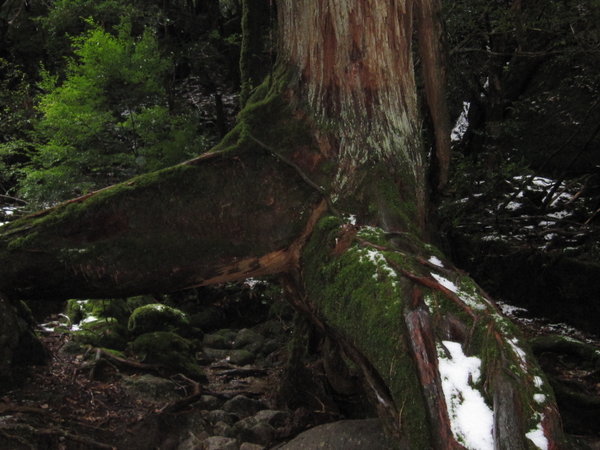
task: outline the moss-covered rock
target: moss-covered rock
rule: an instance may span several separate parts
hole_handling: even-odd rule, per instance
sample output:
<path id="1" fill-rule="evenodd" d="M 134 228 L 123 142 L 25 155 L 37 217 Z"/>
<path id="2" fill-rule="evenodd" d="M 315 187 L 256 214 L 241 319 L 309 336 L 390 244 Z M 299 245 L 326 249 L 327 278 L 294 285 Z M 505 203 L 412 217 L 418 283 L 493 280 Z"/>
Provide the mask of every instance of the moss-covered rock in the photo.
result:
<path id="1" fill-rule="evenodd" d="M 112 349 L 122 350 L 126 347 L 127 341 L 127 333 L 125 327 L 115 318 L 107 318 L 89 320 L 84 319 L 81 323 L 77 330 L 73 332 L 74 340 L 79 343 L 91 345 L 95 347 L 104 347 Z"/>
<path id="2" fill-rule="evenodd" d="M 157 303 L 152 303 L 136 308 L 129 318 L 128 325 L 128 330 L 134 335 L 139 335 L 155 331 L 173 331 L 184 332 L 189 329 L 189 322 L 184 312 L 178 309 L 165 305 Z"/>
<path id="3" fill-rule="evenodd" d="M 114 299 L 97 299 L 91 300 L 71 299 L 67 301 L 66 314 L 71 322 L 71 324 L 78 324 L 82 321 L 90 317 L 99 318 L 115 318 L 121 323 L 126 324 L 128 318 L 131 312 L 126 299 L 120 298 Z"/>
<path id="4" fill-rule="evenodd" d="M 197 363 L 195 357 L 197 346 L 196 342 L 184 338 L 174 332 L 160 331 L 139 335 L 128 347 L 129 351 L 137 355 L 144 362 L 151 364 L 158 364 L 162 366 L 166 369 L 173 372 L 180 372 L 189 377 L 196 379 L 203 379 L 204 377 L 201 367 Z"/>

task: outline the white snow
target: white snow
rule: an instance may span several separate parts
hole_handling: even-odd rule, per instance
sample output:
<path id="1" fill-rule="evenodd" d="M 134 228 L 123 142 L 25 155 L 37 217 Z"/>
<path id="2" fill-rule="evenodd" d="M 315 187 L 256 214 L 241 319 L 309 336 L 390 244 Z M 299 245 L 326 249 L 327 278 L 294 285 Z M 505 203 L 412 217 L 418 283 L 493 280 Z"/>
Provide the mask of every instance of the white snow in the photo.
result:
<path id="1" fill-rule="evenodd" d="M 431 272 L 431 276 L 440 284 L 449 290 L 453 292 L 458 294 L 459 290 L 459 288 L 451 281 L 441 276 Z"/>
<path id="2" fill-rule="evenodd" d="M 366 250 L 366 256 L 377 268 L 381 268 L 390 278 L 397 278 L 396 272 L 388 265 L 386 260 L 380 251 L 374 250 Z M 372 276 L 377 279 L 377 272 Z M 363 255 L 361 255 L 361 263 L 363 260 Z"/>
<path id="3" fill-rule="evenodd" d="M 518 340 L 515 338 L 510 338 L 512 339 L 507 339 L 507 341 L 511 347 L 513 351 L 519 359 L 520 361 L 520 365 L 523 370 L 526 370 L 527 366 L 526 354 L 518 345 Z"/>
<path id="4" fill-rule="evenodd" d="M 555 212 L 547 214 L 548 217 L 555 219 L 562 219 L 571 215 L 572 213 L 568 211 L 557 211 L 559 212 Z"/>
<path id="5" fill-rule="evenodd" d="M 511 201 L 506 205 L 506 209 L 510 211 L 514 211 L 518 209 L 522 206 L 522 204 L 517 202 Z"/>
<path id="6" fill-rule="evenodd" d="M 428 260 L 428 262 L 438 267 L 443 268 L 444 266 L 441 260 L 435 256 L 431 256 Z"/>
<path id="7" fill-rule="evenodd" d="M 533 400 L 539 404 L 545 403 L 544 402 L 546 401 L 546 396 L 543 394 L 534 394 L 533 398 L 535 399 Z"/>
<path id="8" fill-rule="evenodd" d="M 493 412 L 485 402 L 480 392 L 471 386 L 480 379 L 481 360 L 476 357 L 467 357 L 464 353 L 460 344 L 452 341 L 442 341 L 443 347 L 438 346 L 439 364 L 439 370 L 442 381 L 442 386 L 454 437 L 468 449 L 479 450 L 494 450 L 493 427 Z M 446 356 L 445 350 L 449 351 L 450 357 Z"/>
<path id="9" fill-rule="evenodd" d="M 72 331 L 80 331 L 81 329 L 81 325 L 86 323 L 90 323 L 99 320 L 97 317 L 90 315 L 82 320 L 79 324 L 73 324 L 71 328 Z"/>
<path id="10" fill-rule="evenodd" d="M 351 225 L 356 225 L 356 215 L 350 215 L 348 221 Z"/>
<path id="11" fill-rule="evenodd" d="M 543 381 L 541 377 L 537 376 L 534 376 L 533 380 L 535 387 L 539 388 L 543 385 Z"/>
<path id="12" fill-rule="evenodd" d="M 496 303 L 501 310 L 503 314 L 510 316 L 514 316 L 518 313 L 526 313 L 527 309 L 508 304 L 503 302 L 497 301 Z"/>
<path id="13" fill-rule="evenodd" d="M 542 425 L 540 421 L 535 429 L 531 430 L 527 433 L 526 432 L 526 437 L 530 440 L 541 450 L 548 450 L 549 444 L 548 446 L 548 441 L 544 434 Z"/>

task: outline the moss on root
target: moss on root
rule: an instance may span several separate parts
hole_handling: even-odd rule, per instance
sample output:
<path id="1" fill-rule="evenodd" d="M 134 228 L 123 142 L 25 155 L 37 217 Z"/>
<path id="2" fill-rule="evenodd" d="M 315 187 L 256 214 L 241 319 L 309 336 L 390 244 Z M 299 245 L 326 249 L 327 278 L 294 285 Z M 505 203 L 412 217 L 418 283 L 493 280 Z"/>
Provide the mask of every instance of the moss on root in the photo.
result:
<path id="1" fill-rule="evenodd" d="M 415 286 L 421 292 L 425 304 L 419 307 L 427 309 L 434 331 L 434 341 L 452 340 L 460 342 L 466 354 L 481 359 L 483 376 L 476 386 L 490 407 L 494 404 L 495 389 L 507 389 L 517 397 L 508 407 L 514 409 L 514 414 L 522 415 L 523 433 L 536 429 L 554 406 L 554 399 L 549 385 L 516 328 L 507 320 L 469 277 L 443 265 L 438 266 L 428 261 L 433 257 L 444 259 L 439 251 L 421 242 L 419 238 L 409 233 L 386 233 L 377 227 L 360 227 L 356 238 L 344 252 L 333 251 L 348 226 L 338 217 L 326 217 L 319 222 L 303 253 L 302 265 L 307 297 L 316 304 L 317 314 L 367 357 L 386 384 L 401 416 L 401 432 L 413 448 L 429 448 L 429 420 L 422 389 L 411 353 L 404 316 L 416 306 L 412 304 Z M 533 446 L 533 442 L 522 435 L 524 445 Z"/>
<path id="2" fill-rule="evenodd" d="M 342 225 L 341 219 L 328 217 L 320 221 L 303 254 L 304 274 L 308 297 L 318 305 L 320 315 L 326 318 L 327 322 L 339 331 L 368 358 L 386 383 L 401 414 L 402 432 L 411 444 L 411 448 L 430 448 L 428 423 L 420 385 L 404 334 L 403 315 L 404 303 L 409 297 L 410 284 L 398 277 L 385 261 L 386 252 L 361 247 L 355 244 L 348 251 L 337 257 L 331 255 Z M 379 241 L 384 236 L 374 229 L 366 230 L 371 240 Z"/>

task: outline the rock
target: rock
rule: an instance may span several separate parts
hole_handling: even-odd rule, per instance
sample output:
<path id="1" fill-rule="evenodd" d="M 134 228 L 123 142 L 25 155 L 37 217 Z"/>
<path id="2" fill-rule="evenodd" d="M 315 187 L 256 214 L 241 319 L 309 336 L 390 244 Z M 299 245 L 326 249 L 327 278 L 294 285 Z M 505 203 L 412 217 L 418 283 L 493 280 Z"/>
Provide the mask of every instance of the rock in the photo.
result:
<path id="1" fill-rule="evenodd" d="M 122 385 L 127 392 L 131 395 L 144 399 L 157 402 L 171 401 L 181 397 L 176 391 L 177 385 L 169 380 L 148 374 L 145 374 L 140 376 L 132 376 L 124 377 L 122 381 Z"/>
<path id="2" fill-rule="evenodd" d="M 193 327 L 197 327 L 203 330 L 213 330 L 222 326 L 226 324 L 226 318 L 224 312 L 219 308 L 213 306 L 209 306 L 198 312 L 194 314 L 189 317 L 190 323 Z"/>
<path id="3" fill-rule="evenodd" d="M 237 415 L 241 418 L 245 418 L 253 415 L 260 411 L 266 409 L 265 405 L 261 402 L 247 397 L 242 395 L 238 395 L 224 403 L 223 410 Z"/>
<path id="4" fill-rule="evenodd" d="M 263 345 L 260 351 L 260 355 L 262 356 L 266 356 L 277 350 L 282 347 L 282 345 L 280 341 L 276 339 L 268 339 Z"/>
<path id="5" fill-rule="evenodd" d="M 230 344 L 223 335 L 216 334 L 205 334 L 203 341 L 203 346 L 212 349 L 226 349 L 230 348 Z"/>
<path id="6" fill-rule="evenodd" d="M 202 354 L 204 359 L 210 362 L 224 360 L 229 354 L 229 350 L 222 349 L 204 348 Z"/>
<path id="7" fill-rule="evenodd" d="M 214 410 L 220 407 L 220 401 L 217 397 L 210 395 L 202 395 L 198 401 L 193 406 L 206 410 Z"/>
<path id="8" fill-rule="evenodd" d="M 269 445 L 274 439 L 276 432 L 272 426 L 263 422 L 258 422 L 255 417 L 248 417 L 237 422 L 233 427 L 234 434 L 239 440 L 264 445 Z"/>
<path id="9" fill-rule="evenodd" d="M 158 303 L 154 303 L 138 307 L 134 310 L 129 318 L 128 325 L 129 330 L 133 335 L 138 335 L 155 331 L 179 331 L 186 330 L 190 327 L 189 322 L 184 312 L 172 307 Z"/>
<path id="10" fill-rule="evenodd" d="M 213 425 L 213 433 L 220 436 L 233 437 L 235 437 L 235 432 L 233 428 L 228 424 L 222 421 L 220 421 Z"/>
<path id="11" fill-rule="evenodd" d="M 202 447 L 202 442 L 209 438 L 208 434 L 203 432 L 197 435 L 192 433 L 191 432 L 189 437 L 181 442 L 177 448 L 177 450 L 196 450 Z"/>
<path id="12" fill-rule="evenodd" d="M 255 359 L 255 354 L 249 351 L 244 349 L 234 350 L 230 351 L 227 360 L 231 363 L 235 365 L 242 366 L 253 363 Z"/>
<path id="13" fill-rule="evenodd" d="M 238 450 L 238 445 L 236 439 L 220 436 L 213 436 L 206 439 L 202 442 L 202 449 L 207 450 Z"/>
<path id="14" fill-rule="evenodd" d="M 151 364 L 159 364 L 174 372 L 180 372 L 189 377 L 198 380 L 203 380 L 204 376 L 201 368 L 197 363 L 195 357 L 195 350 L 196 346 L 194 342 L 184 338 L 173 332 L 157 331 L 159 332 L 147 333 L 138 336 L 127 348 L 137 355 L 142 357 L 143 362 Z"/>
<path id="15" fill-rule="evenodd" d="M 215 424 L 220 421 L 227 423 L 229 425 L 233 425 L 240 418 L 234 414 L 228 412 L 220 409 L 214 409 L 216 410 L 209 411 L 206 416 L 207 419 L 210 423 Z"/>
<path id="16" fill-rule="evenodd" d="M 336 450 L 386 450 L 395 448 L 385 434 L 379 419 L 367 419 L 363 420 L 345 420 L 317 426 L 302 433 L 292 440 L 278 448 L 281 450 L 300 450 L 313 449 Z"/>
<path id="17" fill-rule="evenodd" d="M 258 351 L 263 344 L 265 340 L 263 336 L 256 332 L 250 329 L 245 328 L 240 330 L 239 330 L 233 342 L 233 348 L 238 349 L 244 348 L 250 351 Z"/>
<path id="18" fill-rule="evenodd" d="M 263 450 L 267 447 L 265 447 L 261 445 L 252 443 L 245 442 L 240 445 L 240 450 Z"/>
<path id="19" fill-rule="evenodd" d="M 255 414 L 254 417 L 258 422 L 266 423 L 276 428 L 284 426 L 290 417 L 289 413 L 283 411 L 271 410 L 262 410 Z"/>

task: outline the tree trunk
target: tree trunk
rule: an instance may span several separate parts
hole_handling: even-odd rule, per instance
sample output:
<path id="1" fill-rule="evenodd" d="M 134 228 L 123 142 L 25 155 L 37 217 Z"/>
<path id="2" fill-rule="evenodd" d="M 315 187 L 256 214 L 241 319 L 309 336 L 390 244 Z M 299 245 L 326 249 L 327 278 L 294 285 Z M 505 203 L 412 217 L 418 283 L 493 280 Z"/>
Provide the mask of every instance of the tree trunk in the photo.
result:
<path id="1" fill-rule="evenodd" d="M 510 323 L 468 277 L 453 267 L 438 250 L 426 243 L 427 207 L 424 157 L 421 143 L 411 47 L 413 16 L 410 0 L 279 0 L 279 61 L 273 76 L 257 89 L 240 114 L 238 126 L 212 152 L 176 167 L 140 177 L 6 225 L 1 229 L 0 260 L 6 269 L 0 274 L 0 290 L 15 298 L 74 297 L 106 297 L 165 291 L 284 272 L 290 301 L 342 348 L 344 355 L 362 370 L 364 383 L 388 429 L 402 448 L 560 448 L 563 437 L 552 392 L 542 373 Z M 440 60 L 433 45 L 430 64 Z M 465 417 L 466 408 L 477 408 L 477 414 Z M 457 370 L 463 379 L 453 383 Z"/>

